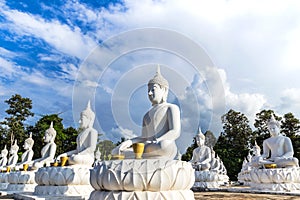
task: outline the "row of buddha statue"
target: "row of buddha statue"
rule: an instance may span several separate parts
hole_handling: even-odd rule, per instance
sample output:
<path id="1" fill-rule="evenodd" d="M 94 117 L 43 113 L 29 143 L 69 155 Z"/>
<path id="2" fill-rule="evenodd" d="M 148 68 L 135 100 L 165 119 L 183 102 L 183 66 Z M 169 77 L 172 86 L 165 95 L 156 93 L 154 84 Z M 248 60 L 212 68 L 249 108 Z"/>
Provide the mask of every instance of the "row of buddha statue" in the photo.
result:
<path id="1" fill-rule="evenodd" d="M 41 150 L 41 158 L 36 159 L 32 160 L 34 153 L 32 149 L 34 144 L 34 140 L 32 138 L 32 134 L 25 140 L 23 146 L 25 150 L 21 158 L 21 162 L 18 162 L 18 153 L 19 147 L 17 144 L 17 139 L 11 147 L 9 153 L 9 157 L 7 160 L 8 152 L 6 145 L 1 152 L 0 167 L 4 168 L 8 167 L 18 169 L 22 169 L 24 164 L 28 164 L 33 170 L 45 166 L 50 166 L 50 162 L 51 163 L 55 162 L 55 157 L 56 149 L 57 147 L 55 143 L 56 131 L 53 127 L 53 123 L 51 121 L 50 127 L 46 130 L 43 138 L 45 145 Z M 76 164 L 92 166 L 94 162 L 94 154 L 96 147 L 98 137 L 98 133 L 93 127 L 95 116 L 94 112 L 90 109 L 90 102 L 89 102 L 86 109 L 81 113 L 80 124 L 80 129 L 81 131 L 77 137 L 76 141 L 77 143 L 77 147 L 76 149 L 62 154 L 57 157 L 56 160 L 58 160 L 62 157 L 68 157 L 68 162 L 71 166 Z"/>

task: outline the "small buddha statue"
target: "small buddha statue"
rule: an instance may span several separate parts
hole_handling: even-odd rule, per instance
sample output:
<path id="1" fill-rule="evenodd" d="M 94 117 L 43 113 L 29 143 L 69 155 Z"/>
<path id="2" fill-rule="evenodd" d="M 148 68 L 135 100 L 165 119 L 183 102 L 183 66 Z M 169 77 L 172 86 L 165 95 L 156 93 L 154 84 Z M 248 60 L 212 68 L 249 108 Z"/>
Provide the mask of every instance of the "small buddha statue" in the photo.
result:
<path id="1" fill-rule="evenodd" d="M 272 114 L 272 116 L 268 123 L 268 129 L 270 133 L 271 137 L 263 141 L 263 154 L 258 158 L 258 162 L 260 165 L 267 164 L 276 164 L 278 168 L 289 167 L 297 167 L 299 166 L 297 158 L 293 157 L 294 153 L 292 144 L 291 139 L 287 137 L 280 134 L 280 124 L 279 122 L 275 120 L 274 116 Z"/>
<path id="2" fill-rule="evenodd" d="M 0 167 L 6 166 L 7 164 L 8 158 L 7 160 L 8 151 L 6 147 L 6 144 L 4 148 L 1 152 Z"/>
<path id="3" fill-rule="evenodd" d="M 80 130 L 82 130 L 79 134 L 76 139 L 77 147 L 76 149 L 62 154 L 57 157 L 58 161 L 61 157 L 68 157 L 68 161 L 69 165 L 75 165 L 75 164 L 92 166 L 94 162 L 94 151 L 95 153 L 98 137 L 98 133 L 93 127 L 95 116 L 94 112 L 91 109 L 90 104 L 90 100 L 87 105 L 86 109 L 81 112 L 80 125 Z"/>
<path id="4" fill-rule="evenodd" d="M 210 166 L 211 164 L 210 171 L 212 171 L 219 172 L 220 166 L 220 162 L 216 157 L 215 152 L 211 147 L 211 159 Z"/>
<path id="5" fill-rule="evenodd" d="M 16 139 L 14 143 L 11 147 L 9 153 L 10 153 L 10 157 L 9 157 L 7 165 L 11 167 L 15 166 L 18 160 L 18 154 L 19 146 L 17 145 L 17 141 Z"/>
<path id="6" fill-rule="evenodd" d="M 22 155 L 21 158 L 21 162 L 20 162 L 15 165 L 19 167 L 17 168 L 22 168 L 23 166 L 21 165 L 26 164 L 30 164 L 32 160 L 34 153 L 34 151 L 32 149 L 34 142 L 34 140 L 32 138 L 32 134 L 31 132 L 29 138 L 27 138 L 24 142 L 23 149 L 24 147 L 25 151 Z"/>
<path id="7" fill-rule="evenodd" d="M 50 163 L 54 161 L 54 159 L 56 151 L 56 144 L 54 143 L 56 135 L 56 131 L 53 127 L 53 122 L 51 122 L 50 126 L 45 132 L 45 136 L 43 137 L 44 141 L 47 144 L 42 148 L 41 153 L 41 158 L 35 160 L 34 159 L 32 168 L 35 169 L 42 167 L 45 165 L 50 167 Z"/>
<path id="8" fill-rule="evenodd" d="M 133 148 L 131 147 L 133 143 L 144 143 L 144 151 L 143 158 L 162 158 L 175 159 L 177 152 L 177 146 L 175 141 L 180 135 L 181 124 L 180 123 L 180 111 L 177 105 L 169 103 L 167 103 L 167 99 L 169 87 L 168 81 L 161 75 L 160 71 L 160 67 L 158 65 L 157 71 L 155 75 L 148 83 L 148 98 L 152 104 L 152 108 L 144 115 L 143 119 L 142 132 L 141 136 L 136 137 L 125 141 L 119 145 L 119 146 L 112 150 L 113 155 L 125 154 L 125 158 L 134 158 Z"/>
<path id="9" fill-rule="evenodd" d="M 205 137 L 201 130 L 199 126 L 198 134 L 196 136 L 196 142 L 198 146 L 198 147 L 193 150 L 193 155 L 191 160 L 190 161 L 193 167 L 196 171 L 208 171 L 210 168 L 211 164 L 210 164 L 212 159 L 211 156 L 211 151 L 209 147 L 204 145 L 205 143 Z"/>

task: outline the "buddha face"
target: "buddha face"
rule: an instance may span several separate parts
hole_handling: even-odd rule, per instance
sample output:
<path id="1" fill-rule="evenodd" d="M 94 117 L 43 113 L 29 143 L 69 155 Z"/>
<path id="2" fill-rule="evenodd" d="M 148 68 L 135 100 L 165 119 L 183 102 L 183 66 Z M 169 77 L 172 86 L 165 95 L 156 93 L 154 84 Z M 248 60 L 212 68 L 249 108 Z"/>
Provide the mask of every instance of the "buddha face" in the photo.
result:
<path id="1" fill-rule="evenodd" d="M 79 121 L 81 129 L 82 128 L 88 128 L 89 127 L 90 119 L 85 115 L 81 114 L 81 117 Z"/>
<path id="2" fill-rule="evenodd" d="M 204 145 L 205 141 L 205 139 L 203 139 L 199 136 L 196 136 L 196 142 L 199 147 Z"/>
<path id="3" fill-rule="evenodd" d="M 159 104 L 163 102 L 163 100 L 166 90 L 167 89 L 162 87 L 158 84 L 149 84 L 148 87 L 148 95 L 149 99 L 153 105 L 155 104 Z"/>
<path id="4" fill-rule="evenodd" d="M 52 135 L 48 129 L 45 133 L 44 140 L 44 142 L 48 143 L 51 142 L 52 136 Z"/>
<path id="5" fill-rule="evenodd" d="M 25 141 L 24 145 L 23 146 L 25 150 L 28 150 L 30 148 L 30 144 L 27 144 L 29 143 Z"/>
<path id="6" fill-rule="evenodd" d="M 272 123 L 270 124 L 269 124 L 268 128 L 270 133 L 272 137 L 278 136 L 280 132 L 280 130 L 278 126 L 276 124 Z"/>

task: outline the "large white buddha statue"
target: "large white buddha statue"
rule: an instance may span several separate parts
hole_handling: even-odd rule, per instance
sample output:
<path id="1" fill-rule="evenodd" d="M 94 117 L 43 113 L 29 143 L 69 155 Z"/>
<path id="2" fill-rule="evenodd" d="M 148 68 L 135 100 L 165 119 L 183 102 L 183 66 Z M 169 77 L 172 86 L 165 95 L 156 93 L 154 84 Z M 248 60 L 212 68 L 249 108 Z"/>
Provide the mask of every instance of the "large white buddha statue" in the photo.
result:
<path id="1" fill-rule="evenodd" d="M 42 167 L 46 164 L 46 166 L 50 166 L 50 163 L 54 161 L 54 159 L 56 151 L 56 144 L 54 143 L 56 135 L 56 131 L 53 127 L 53 122 L 51 122 L 51 124 L 49 128 L 45 131 L 44 142 L 47 144 L 42 148 L 41 153 L 41 158 L 35 160 L 34 159 L 32 168 L 35 169 Z"/>
<path id="2" fill-rule="evenodd" d="M 9 153 L 10 153 L 10 157 L 9 157 L 7 165 L 13 167 L 11 166 L 15 166 L 16 162 L 17 164 L 18 158 L 18 154 L 19 146 L 17 145 L 17 141 L 16 139 L 14 143 L 11 147 Z"/>
<path id="3" fill-rule="evenodd" d="M 0 167 L 5 166 L 6 166 L 8 160 L 7 159 L 8 151 L 6 147 L 6 144 L 4 148 L 1 152 Z"/>
<path id="4" fill-rule="evenodd" d="M 161 75 L 159 65 L 157 71 L 155 75 L 148 83 L 148 97 L 152 104 L 152 108 L 144 115 L 143 119 L 142 132 L 141 136 L 136 137 L 128 140 L 122 143 L 112 151 L 112 155 L 125 154 L 125 158 L 134 158 L 133 150 L 131 147 L 133 143 L 145 143 L 143 158 L 163 158 L 174 159 L 177 154 L 177 147 L 175 141 L 180 135 L 181 128 L 180 119 L 180 111 L 177 105 L 169 103 L 167 103 L 167 99 L 169 86 L 168 81 Z"/>
<path id="5" fill-rule="evenodd" d="M 287 167 L 298 167 L 298 159 L 294 157 L 293 158 L 294 153 L 292 144 L 291 139 L 287 137 L 280 134 L 280 124 L 279 122 L 275 120 L 274 116 L 272 114 L 272 116 L 268 123 L 268 129 L 270 133 L 271 137 L 263 141 L 263 154 L 259 157 L 258 161 L 260 165 L 265 164 L 276 164 L 278 168 Z"/>
<path id="6" fill-rule="evenodd" d="M 193 155 L 191 160 L 190 161 L 192 164 L 193 168 L 197 171 L 208 171 L 210 168 L 211 164 L 210 164 L 212 159 L 211 154 L 211 149 L 207 146 L 203 145 L 205 144 L 205 137 L 203 133 L 201 131 L 200 126 L 198 132 L 198 133 L 195 138 L 196 138 L 196 142 L 198 146 L 198 147 L 193 150 Z"/>
<path id="7" fill-rule="evenodd" d="M 94 153 L 96 149 L 97 141 L 98 137 L 98 133 L 93 127 L 95 116 L 94 112 L 91 109 L 90 104 L 90 100 L 87 105 L 86 109 L 81 112 L 80 125 L 80 129 L 81 131 L 77 137 L 76 141 L 77 143 L 77 147 L 76 149 L 62 154 L 58 156 L 58 160 L 62 157 L 68 157 L 68 162 L 71 166 L 76 164 L 92 166 L 94 162 Z"/>

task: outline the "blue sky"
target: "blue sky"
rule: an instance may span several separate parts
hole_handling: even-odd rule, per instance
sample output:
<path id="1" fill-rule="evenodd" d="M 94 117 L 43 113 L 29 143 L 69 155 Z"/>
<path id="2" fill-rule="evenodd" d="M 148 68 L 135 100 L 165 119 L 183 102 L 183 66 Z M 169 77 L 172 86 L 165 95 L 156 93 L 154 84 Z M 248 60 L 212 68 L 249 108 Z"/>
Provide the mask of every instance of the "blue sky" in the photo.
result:
<path id="1" fill-rule="evenodd" d="M 203 132 L 209 129 L 217 135 L 222 131 L 220 116 L 232 108 L 247 115 L 252 126 L 256 113 L 263 109 L 273 109 L 279 116 L 291 111 L 300 119 L 300 62 L 299 58 L 300 46 L 300 3 L 296 1 L 210 0 L 190 0 L 186 1 L 166 0 L 82 1 L 8 1 L 0 0 L 0 120 L 4 119 L 7 106 L 4 101 L 16 93 L 33 100 L 33 111 L 37 114 L 26 123 L 33 124 L 39 119 L 40 115 L 63 112 L 61 116 L 65 126 L 78 126 L 79 114 L 90 98 L 97 117 L 94 127 L 107 138 L 117 141 L 122 134 L 128 137 L 139 135 L 142 115 L 151 107 L 146 95 L 146 83 L 154 75 L 157 64 L 161 65 L 162 74 L 169 80 L 171 88 L 169 101 L 179 105 L 182 112 L 182 135 L 178 141 L 181 151 L 191 144 L 200 123 Z"/>

